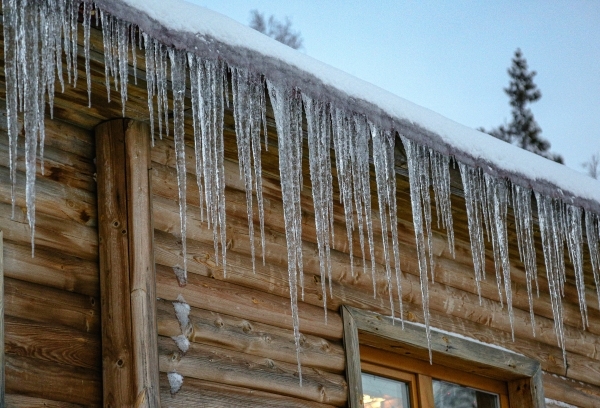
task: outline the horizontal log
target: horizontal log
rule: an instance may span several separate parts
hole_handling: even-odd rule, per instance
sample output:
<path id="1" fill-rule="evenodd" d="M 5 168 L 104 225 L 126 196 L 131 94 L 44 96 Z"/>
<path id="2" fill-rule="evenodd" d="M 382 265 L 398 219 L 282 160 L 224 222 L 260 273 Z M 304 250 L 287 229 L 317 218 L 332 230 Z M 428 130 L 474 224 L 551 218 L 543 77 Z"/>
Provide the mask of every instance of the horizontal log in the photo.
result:
<path id="1" fill-rule="evenodd" d="M 580 381 L 576 381 L 560 376 L 544 372 L 543 375 L 544 390 L 546 398 L 585 408 L 592 408 L 597 407 L 600 400 L 600 387 L 590 385 Z"/>
<path id="2" fill-rule="evenodd" d="M 5 277 L 5 299 L 4 310 L 6 315 L 41 323 L 49 323 L 69 327 L 86 333 L 100 333 L 100 310 L 99 303 L 96 298 L 60 290 Z"/>
<path id="3" fill-rule="evenodd" d="M 510 333 L 511 329 L 508 313 L 501 306 L 499 302 L 483 298 L 481 306 L 477 294 L 439 284 L 429 284 L 430 296 L 430 308 L 450 314 L 465 315 L 480 323 L 486 324 Z M 516 336 L 553 345 L 557 344 L 553 320 L 540 316 L 536 320 L 536 337 L 533 336 L 529 319 L 529 312 L 514 308 L 515 323 L 514 327 Z M 600 337 L 587 332 L 580 331 L 565 324 L 565 342 L 567 350 L 590 357 L 596 356 L 596 344 L 600 341 Z M 154 202 L 155 228 L 168 232 L 177 232 L 179 228 L 178 208 L 174 202 L 156 196 Z M 372 292 L 370 278 L 364 275 L 360 281 L 349 276 L 347 264 L 344 264 L 343 254 L 331 250 L 332 270 L 333 279 L 342 283 L 351 285 L 357 288 L 363 288 L 366 297 Z M 268 263 L 281 266 L 287 265 L 287 250 L 284 236 L 270 229 L 265 252 Z M 420 303 L 420 282 L 417 261 L 405 256 L 403 266 L 404 275 L 403 290 L 416 295 L 410 297 L 410 301 Z M 228 219 L 228 246 L 231 251 L 250 253 L 248 241 L 237 236 L 243 236 L 245 229 L 237 219 Z M 192 239 L 212 243 L 212 232 L 203 226 L 190 209 L 188 213 L 188 237 Z M 315 255 L 316 251 L 314 244 L 303 242 L 304 272 L 318 275 L 318 259 Z"/>
<path id="4" fill-rule="evenodd" d="M 59 218 L 46 214 L 40 213 L 36 215 L 35 236 L 35 247 L 57 250 L 66 254 L 97 262 L 98 256 L 98 237 L 96 228 L 88 227 L 77 222 Z M 11 220 L 11 204 L 0 203 L 0 227 L 4 232 L 4 239 L 28 246 L 31 240 L 30 231 L 26 216 L 26 209 L 18 206 L 15 211 L 15 218 Z"/>
<path id="5" fill-rule="evenodd" d="M 62 326 L 34 322 L 7 316 L 5 320 L 5 342 L 6 352 L 21 357 L 30 357 L 40 360 L 57 363 L 69 366 L 80 367 L 98 371 L 101 371 L 101 358 L 100 337 L 95 334 L 86 333 Z"/>
<path id="6" fill-rule="evenodd" d="M 489 320 L 473 321 L 472 311 L 454 307 L 451 315 L 447 314 L 444 308 L 445 298 L 432 297 L 433 306 L 440 305 L 441 313 L 431 308 L 431 323 L 441 329 L 472 337 L 490 344 L 496 344 L 540 361 L 544 370 L 563 375 L 567 372 L 562 361 L 562 352 L 554 343 L 548 344 L 542 343 L 529 335 L 530 331 L 525 330 L 529 337 L 525 338 L 517 337 L 513 341 L 509 332 L 490 327 Z M 228 273 L 225 279 L 221 267 L 216 266 L 212 244 L 202 244 L 193 240 L 188 240 L 188 271 L 220 280 L 224 280 L 257 290 L 285 296 L 288 290 L 286 270 L 278 266 L 270 263 L 264 268 L 261 262 L 257 263 L 256 273 L 252 274 L 250 257 L 232 251 L 228 251 Z M 342 285 L 334 280 L 333 284 L 334 298 L 328 300 L 328 307 L 336 311 L 340 305 L 344 304 L 389 315 L 390 312 L 385 293 L 380 293 L 376 300 L 371 296 L 365 296 L 365 290 L 355 286 Z M 173 235 L 155 230 L 156 263 L 182 264 L 180 247 Z M 419 282 L 411 278 L 409 284 L 405 284 L 403 294 L 405 318 L 423 323 L 420 288 Z M 575 353 L 567 352 L 569 367 L 569 375 L 579 379 L 587 379 L 590 372 L 600 372 L 597 361 Z M 306 274 L 305 302 L 321 307 L 319 277 Z M 553 331 L 547 333 L 552 339 Z"/>
<path id="7" fill-rule="evenodd" d="M 176 198 L 177 192 L 171 187 L 176 185 L 174 169 L 174 154 L 171 140 L 158 141 L 153 151 L 153 160 L 159 164 L 154 175 L 160 182 L 156 183 L 155 194 L 168 198 Z M 227 206 L 228 216 L 235 214 L 244 220 L 246 216 L 246 208 L 243 183 L 239 180 L 238 164 L 227 160 L 225 162 L 227 193 Z M 281 194 L 277 176 L 272 180 L 266 174 L 263 180 L 265 199 L 265 217 L 267 225 L 279 232 L 284 232 L 283 216 L 280 200 Z M 462 241 L 458 234 L 456 243 L 457 255 L 456 260 L 452 260 L 447 247 L 445 232 L 436 231 L 434 226 L 434 244 L 436 255 L 458 262 L 473 276 L 473 268 L 468 235 L 464 236 Z M 314 223 L 311 192 L 305 191 L 301 200 L 303 215 L 303 239 L 315 243 Z M 566 292 L 572 295 L 564 299 L 567 323 L 579 327 L 581 323 L 576 288 L 573 282 L 566 284 Z M 400 216 L 398 227 L 400 243 L 409 246 L 401 249 L 403 259 L 408 254 L 414 254 L 415 239 L 411 217 L 404 221 Z M 344 252 L 348 252 L 342 206 L 334 198 L 334 212 L 337 224 L 335 229 L 336 243 L 335 248 Z M 193 177 L 194 169 L 194 156 L 193 147 L 187 145 L 186 154 L 186 164 L 188 172 L 188 203 L 198 206 L 198 200 Z M 512 253 L 511 257 L 513 264 L 513 281 L 523 284 L 526 282 L 523 267 L 520 263 L 518 253 Z M 598 310 L 595 290 L 591 287 L 586 290 L 586 302 L 590 309 Z M 543 274 L 543 258 L 538 256 L 539 267 L 539 278 L 541 292 L 548 294 L 548 286 Z M 494 265 L 491 247 L 487 255 L 486 270 L 493 281 Z M 373 225 L 376 240 L 380 239 L 381 231 L 375 216 Z M 354 241 L 354 255 L 361 254 L 356 231 Z M 383 253 L 379 244 L 376 253 L 379 264 L 383 262 Z M 238 190 L 241 197 L 232 197 L 231 189 Z M 474 282 L 467 289 L 474 292 L 475 288 Z M 554 317 L 547 314 L 548 308 L 543 308 L 546 317 Z M 405 208 L 411 208 L 408 201 Z M 521 304 L 527 304 L 526 298 Z M 253 219 L 257 219 L 256 211 Z"/>
<path id="8" fill-rule="evenodd" d="M 157 297 L 173 301 L 181 294 L 190 305 L 198 308 L 209 309 L 215 312 L 229 314 L 233 312 L 239 317 L 274 326 L 288 329 L 292 327 L 292 320 L 289 299 L 265 293 L 257 292 L 237 285 L 208 278 L 195 274 L 189 274 L 187 285 L 183 287 L 179 287 L 172 268 L 157 265 L 156 277 L 157 281 Z M 299 302 L 300 329 L 302 333 L 309 334 L 330 339 L 340 339 L 342 330 L 341 320 L 338 314 L 329 317 L 327 325 L 324 321 L 322 308 Z"/>
<path id="9" fill-rule="evenodd" d="M 31 257 L 31 248 L 29 244 L 21 245 L 5 239 L 4 244 L 4 273 L 8 277 L 76 293 L 92 296 L 98 298 L 100 293 L 98 263 L 71 256 L 55 250 L 50 250 L 38 247 L 35 251 L 35 257 Z"/>
<path id="10" fill-rule="evenodd" d="M 101 373 L 98 371 L 63 365 L 27 357 L 15 356 L 11 354 L 6 354 L 6 394 L 21 394 L 26 396 L 89 406 L 100 406 L 102 402 L 102 390 Z"/>
<path id="11" fill-rule="evenodd" d="M 94 179 L 95 167 L 91 159 L 80 156 L 51 147 L 46 146 L 44 149 L 44 175 L 41 171 L 41 159 L 36 162 L 36 179 L 51 180 L 73 188 L 81 189 L 90 192 L 94 192 L 96 188 L 96 183 Z M 7 168 L 10 168 L 9 151 L 8 144 L 4 143 L 0 143 L 0 165 Z M 27 172 L 24 160 L 17 160 L 17 170 L 22 173 Z M 24 157 L 24 147 L 20 146 L 17 153 L 18 157 Z M 6 133 L 0 132 L 0 140 L 8 141 L 8 137 Z"/>
<path id="12" fill-rule="evenodd" d="M 162 372 L 160 377 L 161 399 L 162 403 L 172 408 L 204 407 L 206 408 L 229 407 L 266 408 L 331 408 L 334 406 L 296 398 L 288 397 L 272 393 L 195 379 L 190 377 L 184 378 L 183 386 L 176 394 L 172 395 L 166 374 Z"/>
<path id="13" fill-rule="evenodd" d="M 45 137 L 44 148 L 51 148 L 76 155 L 80 157 L 80 163 L 88 163 L 87 166 L 93 165 L 93 159 L 95 150 L 94 145 L 93 134 L 79 126 L 75 126 L 60 120 L 56 118 L 52 119 L 46 116 L 44 121 Z M 0 121 L 0 131 L 7 132 L 6 119 L 6 101 L 0 98 L 0 117 L 3 117 Z M 4 141 L 2 143 L 8 143 Z"/>
<path id="14" fill-rule="evenodd" d="M 8 407 L 15 408 L 83 408 L 85 405 L 76 404 L 60 401 L 54 401 L 42 398 L 39 398 L 16 394 L 10 394 L 6 396 L 6 403 Z"/>
<path id="15" fill-rule="evenodd" d="M 205 309 L 191 308 L 190 318 L 191 330 L 187 336 L 190 341 L 216 346 L 253 355 L 289 363 L 296 363 L 296 357 L 294 337 L 292 331 L 225 314 L 212 312 Z M 318 368 L 322 370 L 340 373 L 344 371 L 344 352 L 341 344 L 310 335 L 302 335 L 302 352 L 300 356 L 302 366 Z M 158 334 L 162 336 L 173 337 L 181 334 L 179 322 L 175 315 L 172 303 L 162 300 L 157 303 Z"/>
<path id="16" fill-rule="evenodd" d="M 343 407 L 346 401 L 347 386 L 343 376 L 307 367 L 303 368 L 303 381 L 301 386 L 299 380 L 296 364 L 290 364 L 206 345 L 191 343 L 190 350 L 183 356 L 171 338 L 160 337 L 158 342 L 159 346 L 159 364 L 161 373 L 174 371 L 185 377 L 189 377 L 280 394 Z"/>

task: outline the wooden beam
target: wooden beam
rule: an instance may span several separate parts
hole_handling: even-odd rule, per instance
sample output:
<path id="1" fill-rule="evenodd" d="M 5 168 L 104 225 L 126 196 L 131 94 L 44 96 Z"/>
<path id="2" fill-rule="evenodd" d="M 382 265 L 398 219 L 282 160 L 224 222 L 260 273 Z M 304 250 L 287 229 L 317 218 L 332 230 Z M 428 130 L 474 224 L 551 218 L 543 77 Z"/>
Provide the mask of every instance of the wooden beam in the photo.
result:
<path id="1" fill-rule="evenodd" d="M 5 407 L 5 370 L 4 329 L 4 284 L 3 239 L 3 231 L 0 230 L 0 407 Z"/>
<path id="2" fill-rule="evenodd" d="M 158 371 L 157 338 L 155 307 L 156 299 L 149 178 L 150 157 L 149 140 L 149 130 L 146 124 L 127 119 L 117 119 L 98 125 L 95 130 L 97 159 L 99 239 L 102 324 L 104 406 L 115 406 L 156 407 L 160 406 Z"/>
<path id="3" fill-rule="evenodd" d="M 348 384 L 348 407 L 355 408 L 363 407 L 363 395 L 359 346 L 358 331 L 353 317 L 347 306 L 342 306 L 340 311 L 342 316 L 343 324 L 343 335 L 344 347 L 346 351 L 346 376 Z"/>

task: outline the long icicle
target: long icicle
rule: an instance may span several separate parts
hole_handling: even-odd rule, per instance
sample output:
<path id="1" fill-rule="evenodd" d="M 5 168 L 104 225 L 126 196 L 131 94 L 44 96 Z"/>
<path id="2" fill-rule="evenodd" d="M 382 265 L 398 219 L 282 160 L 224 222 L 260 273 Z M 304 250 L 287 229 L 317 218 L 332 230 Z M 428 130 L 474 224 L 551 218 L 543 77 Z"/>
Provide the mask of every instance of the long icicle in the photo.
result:
<path id="1" fill-rule="evenodd" d="M 298 283 L 301 287 L 302 267 L 302 240 L 300 199 L 302 163 L 301 149 L 302 145 L 302 135 L 298 124 L 300 105 L 300 99 L 296 92 L 279 86 L 267 81 L 268 89 L 276 123 L 279 147 L 279 161 L 288 257 L 288 268 L 291 308 L 300 385 L 302 385 L 302 374 L 300 360 L 301 347 L 300 342 L 298 303 Z"/>

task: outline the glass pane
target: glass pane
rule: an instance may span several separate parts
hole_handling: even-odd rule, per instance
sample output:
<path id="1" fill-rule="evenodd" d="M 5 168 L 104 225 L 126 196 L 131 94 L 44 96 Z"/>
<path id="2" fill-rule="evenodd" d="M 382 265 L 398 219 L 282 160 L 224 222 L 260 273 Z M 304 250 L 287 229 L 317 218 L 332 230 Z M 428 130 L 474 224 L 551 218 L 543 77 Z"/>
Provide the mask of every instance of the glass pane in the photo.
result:
<path id="1" fill-rule="evenodd" d="M 433 380 L 433 385 L 435 408 L 499 408 L 499 399 L 498 395 L 443 381 Z"/>
<path id="2" fill-rule="evenodd" d="M 389 379 L 366 373 L 362 373 L 362 383 L 364 398 L 364 408 L 410 408 L 409 397 L 409 389 L 408 384 L 400 381 Z"/>

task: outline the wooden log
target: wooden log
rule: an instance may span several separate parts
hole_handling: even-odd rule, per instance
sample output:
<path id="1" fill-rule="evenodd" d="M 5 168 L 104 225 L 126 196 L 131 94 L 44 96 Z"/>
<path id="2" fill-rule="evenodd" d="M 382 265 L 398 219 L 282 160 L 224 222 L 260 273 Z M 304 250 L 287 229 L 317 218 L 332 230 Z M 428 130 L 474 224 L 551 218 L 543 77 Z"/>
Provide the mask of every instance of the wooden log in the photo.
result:
<path id="1" fill-rule="evenodd" d="M 580 381 L 575 381 L 566 377 L 544 372 L 543 375 L 544 390 L 546 398 L 562 402 L 580 407 L 590 408 L 597 407 L 600 400 L 600 387 L 590 385 Z"/>
<path id="2" fill-rule="evenodd" d="M 40 213 L 36 215 L 35 244 L 36 248 L 45 248 L 92 261 L 98 261 L 98 236 L 96 228 L 92 228 L 70 220 L 63 219 L 47 214 Z M 30 231 L 26 217 L 26 209 L 21 207 L 16 208 L 14 220 L 11 216 L 11 204 L 0 203 L 0 227 L 4 232 L 4 238 L 13 242 L 29 246 L 31 241 Z"/>
<path id="3" fill-rule="evenodd" d="M 300 384 L 296 364 L 290 364 L 206 345 L 191 343 L 190 348 L 186 354 L 182 355 L 172 339 L 160 336 L 159 343 L 160 372 L 169 372 L 174 371 L 185 377 L 193 377 L 198 379 L 275 393 L 337 406 L 345 406 L 347 388 L 346 383 L 342 375 L 330 373 L 313 368 L 305 367 L 302 371 L 302 387 Z"/>
<path id="4" fill-rule="evenodd" d="M 126 158 L 128 227 L 129 231 L 130 285 L 133 351 L 134 358 L 136 401 L 136 407 L 160 407 L 157 342 L 156 299 L 155 267 L 153 256 L 153 231 L 151 215 L 151 197 L 149 173 L 150 165 L 150 131 L 147 124 L 135 121 L 128 121 L 125 133 L 125 152 Z"/>
<path id="5" fill-rule="evenodd" d="M 157 296 L 164 299 L 173 301 L 181 294 L 189 305 L 199 308 L 210 309 L 215 312 L 234 315 L 262 323 L 288 329 L 292 327 L 292 323 L 289 299 L 249 289 L 243 287 L 189 273 L 187 285 L 183 287 L 179 287 L 172 268 L 157 265 Z M 299 303 L 300 328 L 303 333 L 310 334 L 328 339 L 340 339 L 342 331 L 341 318 L 337 315 L 329 316 L 327 323 L 324 322 L 322 309 L 305 303 Z"/>
<path id="6" fill-rule="evenodd" d="M 564 375 L 566 370 L 562 363 L 561 351 L 554 345 L 541 343 L 531 337 L 511 339 L 510 332 L 499 330 L 492 327 L 485 321 L 471 321 L 472 313 L 462 313 L 460 309 L 455 308 L 452 313 L 457 316 L 447 315 L 444 308 L 438 313 L 432 309 L 431 316 L 432 325 L 448 331 L 474 337 L 487 343 L 497 344 L 525 355 L 539 360 L 545 370 L 558 374 Z M 248 256 L 243 257 L 232 250 L 228 252 L 228 270 L 227 279 L 223 277 L 222 269 L 215 264 L 212 244 L 203 246 L 195 241 L 188 240 L 188 270 L 197 273 L 220 280 L 224 279 L 231 282 L 282 296 L 287 296 L 287 277 L 283 268 L 278 272 L 279 266 L 270 263 L 266 269 L 257 263 L 256 275 L 252 273 Z M 365 295 L 365 290 L 345 284 L 343 286 L 333 281 L 334 298 L 327 301 L 330 309 L 345 304 L 389 315 L 389 307 L 382 299 L 388 297 L 383 293 L 376 299 Z M 411 278 L 410 285 L 404 285 L 404 302 L 405 318 L 423 323 L 420 299 L 420 285 L 416 280 Z M 181 263 L 180 250 L 172 235 L 156 231 L 157 247 L 157 262 L 163 262 L 167 258 L 170 265 Z M 600 372 L 597 361 L 575 353 L 567 352 L 570 369 L 569 373 L 575 378 L 584 379 L 588 377 L 590 372 Z M 320 284 L 317 276 L 306 275 L 306 302 L 321 307 L 320 292 Z M 433 300 L 443 306 L 443 299 L 437 298 Z M 547 334 L 553 337 L 553 330 Z M 196 251 L 203 247 L 203 252 Z"/>
<path id="7" fill-rule="evenodd" d="M 22 245 L 9 241 L 5 241 L 4 250 L 6 255 L 5 264 L 5 276 L 71 292 L 78 293 L 98 298 L 100 294 L 98 263 L 64 254 L 58 251 L 41 248 L 36 248 L 35 257 L 31 257 L 31 249 L 29 244 Z"/>
<path id="8" fill-rule="evenodd" d="M 93 193 L 96 189 L 96 183 L 94 178 L 95 168 L 91 160 L 56 148 L 46 146 L 44 149 L 44 173 L 41 172 L 41 161 L 37 161 L 36 180 L 45 179 L 58 182 L 71 188 L 81 189 Z M 0 143 L 0 165 L 7 168 L 10 168 L 9 151 L 9 146 L 5 143 Z M 22 173 L 26 173 L 26 167 L 24 161 L 17 161 L 17 170 Z M 18 153 L 19 157 L 23 157 L 24 153 L 23 140 L 19 145 Z M 8 140 L 8 135 L 0 131 L 0 140 Z"/>
<path id="9" fill-rule="evenodd" d="M 30 283 L 6 277 L 4 282 L 5 296 L 5 315 L 42 323 L 50 322 L 54 325 L 60 325 L 72 328 L 82 332 L 93 333 L 100 333 L 100 307 L 96 298 Z"/>
<path id="10" fill-rule="evenodd" d="M 3 231 L 0 230 L 0 407 L 4 407 L 6 402 L 5 401 L 5 317 L 4 306 L 5 302 L 4 289 L 4 260 L 3 237 Z"/>
<path id="11" fill-rule="evenodd" d="M 170 387 L 165 373 L 160 373 L 161 400 L 170 407 L 177 408 L 200 407 L 209 408 L 232 407 L 263 408 L 332 408 L 333 406 L 302 399 L 288 397 L 274 393 L 200 380 L 189 377 L 184 378 L 183 387 L 174 396 L 170 392 Z"/>
<path id="12" fill-rule="evenodd" d="M 125 167 L 125 146 L 124 123 L 120 119 L 102 124 L 96 128 L 96 138 L 98 181 L 98 206 L 100 277 L 102 316 L 102 345 L 104 406 L 115 407 L 122 405 L 133 406 L 137 392 L 132 392 L 134 385 L 133 375 L 134 371 L 133 362 L 129 271 L 128 226 L 127 189 Z"/>
<path id="13" fill-rule="evenodd" d="M 95 228 L 97 223 L 96 214 L 97 213 L 94 193 L 81 189 L 69 187 L 62 183 L 49 179 L 38 177 L 36 181 L 36 215 L 45 214 L 61 219 L 68 220 L 86 226 Z M 0 165 L 0 202 L 10 206 L 11 203 L 11 186 L 9 169 Z M 17 187 L 15 190 L 15 202 L 18 207 L 26 207 L 25 184 L 25 174 L 17 171 Z"/>
<path id="14" fill-rule="evenodd" d="M 152 257 L 152 237 L 148 172 L 149 164 L 148 126 L 129 120 L 119 119 L 104 123 L 96 128 L 96 139 L 98 170 L 98 200 L 102 305 L 102 317 L 104 406 L 134 406 L 155 407 L 160 405 L 158 379 L 158 359 L 156 353 L 156 340 L 155 295 Z"/>
<path id="15" fill-rule="evenodd" d="M 284 329 L 229 315 L 193 307 L 189 315 L 191 326 L 190 331 L 185 333 L 188 339 L 196 343 L 206 344 L 293 364 L 297 363 L 293 332 L 288 329 Z M 302 351 L 300 358 L 302 367 L 313 367 L 321 370 L 339 373 L 344 371 L 344 350 L 338 342 L 333 342 L 314 336 L 303 334 L 301 339 Z M 157 303 L 158 331 L 159 335 L 170 337 L 181 335 L 181 328 L 175 315 L 172 303 L 162 300 Z"/>
<path id="16" fill-rule="evenodd" d="M 469 315 L 471 319 L 511 333 L 509 316 L 499 303 L 489 299 L 482 299 L 483 307 L 479 303 L 478 295 L 448 286 L 433 283 L 430 287 L 430 309 L 460 316 Z M 536 337 L 532 334 L 528 311 L 514 309 L 515 335 L 535 341 L 541 341 L 549 345 L 556 345 L 553 320 L 539 316 L 536 320 Z M 600 337 L 587 332 L 582 332 L 565 324 L 565 341 L 567 350 L 587 356 L 595 356 L 595 345 Z M 154 198 L 155 227 L 164 231 L 177 231 L 178 219 L 177 208 L 173 202 L 160 198 Z M 331 250 L 332 272 L 334 280 L 348 283 L 358 288 L 364 288 L 365 293 L 371 293 L 371 281 L 366 282 L 367 276 L 359 282 L 349 276 L 342 255 Z M 416 259 L 405 257 L 402 269 L 411 273 L 404 273 L 403 286 L 404 290 L 415 295 L 410 297 L 410 302 L 421 303 L 419 274 Z M 287 264 L 285 237 L 273 231 L 269 231 L 270 238 L 267 242 L 266 256 L 269 263 L 282 266 Z M 212 243 L 212 232 L 207 230 L 193 214 L 188 213 L 188 217 L 192 222 L 188 222 L 188 238 Z M 315 256 L 316 248 L 311 244 L 303 242 L 304 272 L 318 275 L 318 260 Z M 228 241 L 230 251 L 239 251 L 249 254 L 249 245 L 245 239 L 237 239 L 230 231 Z M 228 229 L 236 228 L 235 233 L 243 234 L 244 228 L 235 220 L 228 220 Z"/>
<path id="17" fill-rule="evenodd" d="M 6 352 L 16 356 L 31 357 L 41 360 L 71 366 L 84 368 L 100 372 L 101 367 L 101 351 L 100 336 L 96 334 L 85 333 L 80 331 L 62 326 L 34 322 L 13 317 L 7 315 L 6 322 L 6 334 L 5 338 Z"/>
<path id="18" fill-rule="evenodd" d="M 100 406 L 102 401 L 102 385 L 100 372 L 71 366 L 67 366 L 27 357 L 15 356 L 6 354 L 6 394 L 21 394 L 26 396 L 89 406 Z"/>
<path id="19" fill-rule="evenodd" d="M 32 397 L 16 394 L 10 394 L 6 396 L 6 406 L 13 408 L 83 408 L 83 405 L 68 403 L 68 402 L 48 400 L 48 399 Z"/>

